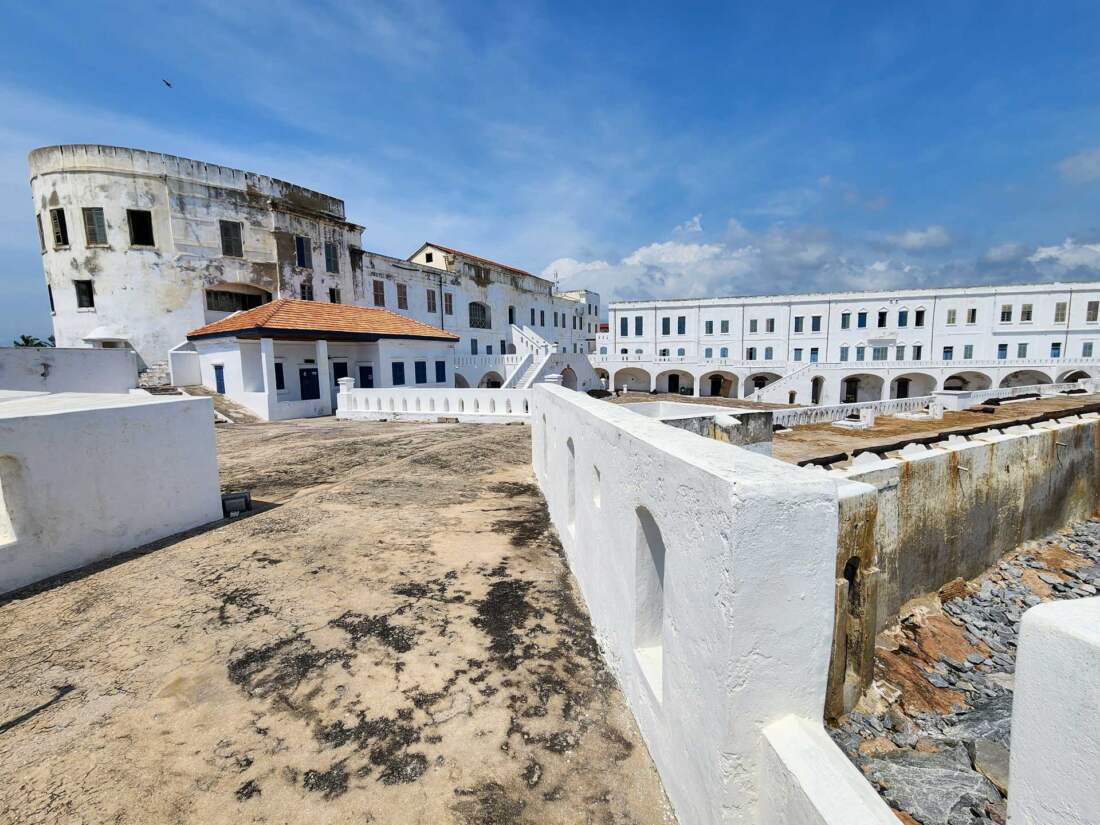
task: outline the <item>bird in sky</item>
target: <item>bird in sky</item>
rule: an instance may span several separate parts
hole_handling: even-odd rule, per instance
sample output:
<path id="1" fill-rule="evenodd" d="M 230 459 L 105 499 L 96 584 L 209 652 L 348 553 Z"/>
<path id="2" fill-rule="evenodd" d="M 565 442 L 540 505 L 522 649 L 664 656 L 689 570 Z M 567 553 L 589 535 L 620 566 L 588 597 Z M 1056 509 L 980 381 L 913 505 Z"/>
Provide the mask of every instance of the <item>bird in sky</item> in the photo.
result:
<path id="1" fill-rule="evenodd" d="M 172 83 L 165 79 L 162 79 L 162 81 L 168 88 L 172 88 Z"/>

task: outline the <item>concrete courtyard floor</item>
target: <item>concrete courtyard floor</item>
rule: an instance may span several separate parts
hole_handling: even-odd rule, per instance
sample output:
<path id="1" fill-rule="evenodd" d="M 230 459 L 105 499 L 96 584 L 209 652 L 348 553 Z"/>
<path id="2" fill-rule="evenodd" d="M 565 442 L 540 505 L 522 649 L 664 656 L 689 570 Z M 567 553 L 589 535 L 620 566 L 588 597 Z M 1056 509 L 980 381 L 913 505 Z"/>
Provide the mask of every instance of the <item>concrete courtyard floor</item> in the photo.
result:
<path id="1" fill-rule="evenodd" d="M 261 504 L 256 514 L 209 528 L 0 602 L 0 823 L 493 823 L 672 823 L 651 759 L 614 681 L 602 664 L 585 609 L 563 560 L 529 467 L 530 431 L 521 426 L 374 424 L 318 420 L 218 427 L 222 487 L 249 489 Z"/>

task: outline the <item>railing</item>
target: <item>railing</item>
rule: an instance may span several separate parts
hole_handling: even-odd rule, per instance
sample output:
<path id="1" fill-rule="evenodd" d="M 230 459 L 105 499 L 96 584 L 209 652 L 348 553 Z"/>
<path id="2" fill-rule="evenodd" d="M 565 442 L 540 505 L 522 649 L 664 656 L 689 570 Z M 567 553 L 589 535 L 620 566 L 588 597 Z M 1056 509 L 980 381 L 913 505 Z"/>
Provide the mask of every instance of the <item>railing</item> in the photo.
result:
<path id="1" fill-rule="evenodd" d="M 529 419 L 530 390 L 505 389 L 413 388 L 354 388 L 352 379 L 341 379 L 340 391 L 337 396 L 336 418 L 356 420 L 378 420 L 387 419 L 431 421 L 440 418 L 456 418 L 460 421 L 504 422 L 511 420 L 524 420 Z"/>
<path id="2" fill-rule="evenodd" d="M 531 367 L 535 363 L 534 356 L 530 353 L 523 355 L 520 363 L 508 375 L 501 387 L 505 389 L 516 388 L 520 386 Z"/>
<path id="3" fill-rule="evenodd" d="M 594 354 L 590 356 L 593 363 L 605 364 L 622 363 L 666 363 L 670 362 L 704 366 L 721 365 L 750 369 L 765 367 L 776 369 L 796 364 L 799 370 L 809 367 L 825 370 L 866 368 L 896 370 L 931 369 L 949 369 L 960 372 L 973 368 L 1004 368 L 1025 369 L 1029 367 L 1049 367 L 1100 366 L 1100 356 L 1093 358 L 1069 358 L 1057 359 L 1045 358 L 1003 359 L 899 360 L 863 360 L 803 362 L 794 362 L 721 358 L 707 358 L 692 356 L 669 357 L 646 354 Z"/>
<path id="4" fill-rule="evenodd" d="M 773 424 L 789 427 L 830 422 L 844 419 L 863 410 L 872 410 L 877 414 L 885 415 L 903 412 L 912 412 L 922 410 L 936 399 L 932 395 L 909 398 L 859 402 L 835 405 L 828 405 L 777 410 L 773 411 Z"/>
<path id="5" fill-rule="evenodd" d="M 521 355 L 527 353 L 537 356 L 555 351 L 557 346 L 542 337 L 532 329 L 526 326 L 511 325 L 512 339 Z"/>
<path id="6" fill-rule="evenodd" d="M 525 356 L 518 354 L 497 355 L 456 355 L 454 361 L 455 367 L 483 367 L 488 368 L 514 366 L 521 364 Z"/>
<path id="7" fill-rule="evenodd" d="M 815 365 L 815 362 L 810 362 L 785 374 L 780 378 L 768 385 L 755 391 L 751 396 L 752 400 L 761 401 L 765 393 L 770 394 L 777 389 L 782 390 L 783 386 L 787 385 L 797 377 Z"/>
<path id="8" fill-rule="evenodd" d="M 1100 387 L 1100 379 L 1085 379 L 1075 382 L 1069 382 L 1006 387 L 983 390 L 940 391 L 935 394 L 941 399 L 947 409 L 957 410 L 964 409 L 992 400 L 1032 394 L 1050 395 L 1083 389 L 1090 392 L 1096 392 Z"/>

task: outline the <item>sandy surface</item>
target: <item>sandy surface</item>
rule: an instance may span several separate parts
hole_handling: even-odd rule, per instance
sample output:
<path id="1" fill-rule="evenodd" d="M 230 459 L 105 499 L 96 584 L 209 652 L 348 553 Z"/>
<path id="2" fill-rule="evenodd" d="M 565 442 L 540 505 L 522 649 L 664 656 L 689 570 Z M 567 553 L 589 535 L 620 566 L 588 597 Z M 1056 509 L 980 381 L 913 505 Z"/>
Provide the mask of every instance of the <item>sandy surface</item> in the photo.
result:
<path id="1" fill-rule="evenodd" d="M 319 420 L 221 427 L 218 437 L 224 487 L 249 489 L 268 509 L 0 604 L 0 817 L 3 823 L 497 823 L 671 823 L 658 778 L 621 695 L 599 658 L 585 611 L 565 566 L 528 466 L 529 430 L 521 426 L 373 424 Z"/>

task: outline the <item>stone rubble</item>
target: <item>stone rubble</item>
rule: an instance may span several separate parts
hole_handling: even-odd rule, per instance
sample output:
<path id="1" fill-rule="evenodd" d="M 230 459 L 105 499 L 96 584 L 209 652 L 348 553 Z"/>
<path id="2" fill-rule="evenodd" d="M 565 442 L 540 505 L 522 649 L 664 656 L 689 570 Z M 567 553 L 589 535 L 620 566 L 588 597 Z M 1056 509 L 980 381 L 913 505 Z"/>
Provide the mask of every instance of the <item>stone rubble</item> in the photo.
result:
<path id="1" fill-rule="evenodd" d="M 1100 519 L 1092 519 L 1018 548 L 964 588 L 953 581 L 940 592 L 944 600 L 923 601 L 877 638 L 875 682 L 856 709 L 838 720 L 829 733 L 893 808 L 922 825 L 1005 825 L 1012 699 L 1019 622 L 1027 608 L 1046 601 L 1092 597 L 1100 590 Z"/>

